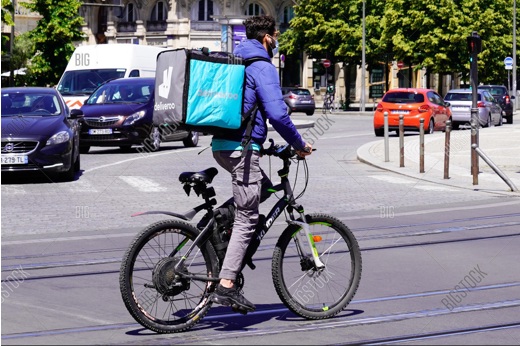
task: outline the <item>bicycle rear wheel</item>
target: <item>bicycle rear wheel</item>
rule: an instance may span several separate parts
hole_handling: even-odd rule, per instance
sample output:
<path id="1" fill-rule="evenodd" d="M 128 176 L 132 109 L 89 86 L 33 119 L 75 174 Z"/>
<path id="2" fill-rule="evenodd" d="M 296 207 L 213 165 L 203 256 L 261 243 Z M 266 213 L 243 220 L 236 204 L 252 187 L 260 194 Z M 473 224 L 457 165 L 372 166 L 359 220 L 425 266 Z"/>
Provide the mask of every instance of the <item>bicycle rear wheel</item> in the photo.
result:
<path id="1" fill-rule="evenodd" d="M 201 281 L 180 276 L 173 268 L 186 255 L 186 251 L 199 233 L 197 229 L 188 223 L 180 220 L 168 220 L 157 222 L 147 227 L 136 236 L 123 258 L 120 271 L 120 289 L 123 300 L 127 309 L 134 319 L 143 326 L 158 333 L 167 333 L 180 332 L 190 328 L 205 316 L 212 304 L 208 298 L 215 286 L 212 281 Z M 184 274 L 189 274 L 201 277 L 218 277 L 218 261 L 213 245 L 208 241 L 196 248 L 189 254 L 180 270 Z"/>
<path id="2" fill-rule="evenodd" d="M 296 237 L 298 232 L 305 232 L 302 228 L 296 225 L 290 225 L 279 238 L 274 251 L 272 265 L 272 277 L 277 294 L 285 305 L 294 313 L 308 319 L 321 319 L 333 317 L 339 313 L 349 304 L 356 292 L 360 282 L 362 267 L 361 255 L 358 243 L 353 234 L 341 221 L 331 216 L 323 214 L 311 214 L 306 216 L 319 258 L 325 265 L 324 269 L 316 269 L 311 255 L 305 256 L 309 251 L 307 242 L 300 243 Z"/>

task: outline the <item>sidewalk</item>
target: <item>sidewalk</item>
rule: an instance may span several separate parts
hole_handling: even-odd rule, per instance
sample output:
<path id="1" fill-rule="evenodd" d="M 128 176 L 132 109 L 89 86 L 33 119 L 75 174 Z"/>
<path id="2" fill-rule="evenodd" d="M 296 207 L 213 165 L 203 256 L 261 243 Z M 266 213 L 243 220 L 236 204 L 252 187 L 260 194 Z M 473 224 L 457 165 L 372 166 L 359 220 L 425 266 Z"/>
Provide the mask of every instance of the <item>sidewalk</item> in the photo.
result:
<path id="1" fill-rule="evenodd" d="M 389 136 L 388 155 L 389 161 L 385 163 L 385 153 L 384 138 L 362 145 L 357 151 L 358 160 L 385 170 L 391 171 L 415 178 L 435 183 L 481 191 L 504 194 L 509 196 L 520 197 L 520 114 L 516 112 L 514 118 L 517 123 L 509 124 L 505 123 L 501 127 L 479 128 L 479 147 L 493 163 L 509 180 L 516 187 L 516 191 L 512 191 L 511 187 L 479 156 L 479 167 L 478 184 L 473 185 L 473 177 L 471 173 L 471 130 L 451 130 L 448 179 L 444 179 L 444 169 L 445 133 L 437 131 L 431 135 L 424 135 L 424 173 L 420 173 L 420 135 L 405 132 L 404 143 L 404 167 L 400 167 L 399 152 L 399 137 L 394 132 Z"/>

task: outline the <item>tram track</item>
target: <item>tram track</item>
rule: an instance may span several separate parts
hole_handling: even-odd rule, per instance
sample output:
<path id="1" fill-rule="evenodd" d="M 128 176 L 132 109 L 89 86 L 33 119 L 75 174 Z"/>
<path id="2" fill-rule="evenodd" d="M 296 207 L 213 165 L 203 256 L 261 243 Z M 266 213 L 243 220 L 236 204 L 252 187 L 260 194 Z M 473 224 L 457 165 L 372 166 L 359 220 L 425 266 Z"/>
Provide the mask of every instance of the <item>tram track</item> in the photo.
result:
<path id="1" fill-rule="evenodd" d="M 170 334 L 168 339 L 159 339 L 159 334 L 152 340 L 140 340 L 140 344 L 161 344 L 165 342 L 172 344 L 180 344 L 221 341 L 228 339 L 254 337 L 289 333 L 316 332 L 322 330 L 396 322 L 420 318 L 441 316 L 453 313 L 457 314 L 520 307 L 520 299 L 514 299 L 472 304 L 462 305 L 453 309 L 433 308 L 356 318 L 347 318 L 356 315 L 348 314 L 330 319 L 315 321 L 306 320 L 274 326 L 254 328 L 247 330 L 203 333 L 208 328 L 205 324 L 219 323 L 226 324 L 229 319 L 243 319 L 244 317 L 238 313 L 210 314 L 203 318 L 201 322 L 190 331 L 178 334 Z M 476 333 L 491 330 L 520 327 L 520 321 L 513 321 L 508 323 L 480 326 L 476 326 L 426 333 L 408 334 L 376 339 L 357 340 L 347 343 L 340 343 L 340 345 L 363 344 L 380 344 L 393 343 L 469 333 Z M 80 327 L 45 330 L 6 334 L 2 334 L 2 340 L 29 339 L 42 338 L 50 336 L 117 330 L 136 329 L 143 328 L 137 323 L 112 323 Z M 345 310 L 349 312 L 351 305 L 363 304 L 436 295 L 444 295 L 448 290 L 440 290 L 427 292 L 359 300 L 353 300 Z M 247 315 L 253 320 L 254 316 L 267 315 L 277 316 L 291 314 L 286 307 L 270 309 L 260 309 Z M 519 286 L 520 282 L 515 282 L 479 287 L 480 290 Z"/>

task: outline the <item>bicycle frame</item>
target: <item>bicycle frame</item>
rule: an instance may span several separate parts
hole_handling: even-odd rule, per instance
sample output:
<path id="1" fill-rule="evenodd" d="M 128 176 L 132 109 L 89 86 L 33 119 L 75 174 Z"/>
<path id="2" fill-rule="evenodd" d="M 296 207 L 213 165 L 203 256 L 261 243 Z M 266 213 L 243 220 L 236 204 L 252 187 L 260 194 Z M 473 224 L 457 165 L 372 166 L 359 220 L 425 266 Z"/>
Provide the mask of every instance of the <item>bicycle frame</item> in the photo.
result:
<path id="1" fill-rule="evenodd" d="M 304 230 L 306 240 L 309 246 L 308 249 L 313 259 L 315 266 L 318 270 L 323 269 L 325 266 L 319 258 L 310 229 L 309 225 L 306 220 L 303 206 L 297 203 L 294 198 L 293 191 L 288 178 L 290 162 L 290 158 L 283 158 L 283 168 L 278 171 L 278 175 L 281 179 L 280 183 L 270 188 L 269 192 L 273 193 L 283 191 L 284 195 L 279 199 L 268 213 L 262 228 L 262 232 L 258 235 L 260 242 L 284 210 L 289 214 L 286 218 L 287 223 L 299 226 Z M 209 220 L 207 224 L 200 232 L 175 267 L 175 272 L 182 277 L 200 281 L 206 281 L 217 282 L 221 279 L 217 277 L 204 277 L 183 273 L 180 269 L 193 250 L 200 244 L 209 240 L 215 222 L 213 205 L 216 205 L 216 200 L 212 198 L 214 195 L 212 188 L 205 187 L 207 192 L 211 188 L 211 193 L 202 193 L 205 202 L 182 214 L 164 211 L 150 211 L 131 215 L 136 216 L 151 214 L 164 214 L 184 220 L 191 221 L 196 214 L 205 208 L 208 212 Z M 295 241 L 298 252 L 302 257 L 308 255 L 308 252 L 303 250 L 301 244 L 304 240 L 300 232 L 297 232 Z M 174 250 L 171 255 L 172 256 L 180 250 L 187 242 L 183 241 Z M 293 211 L 298 213 L 302 221 L 298 221 L 294 216 Z"/>

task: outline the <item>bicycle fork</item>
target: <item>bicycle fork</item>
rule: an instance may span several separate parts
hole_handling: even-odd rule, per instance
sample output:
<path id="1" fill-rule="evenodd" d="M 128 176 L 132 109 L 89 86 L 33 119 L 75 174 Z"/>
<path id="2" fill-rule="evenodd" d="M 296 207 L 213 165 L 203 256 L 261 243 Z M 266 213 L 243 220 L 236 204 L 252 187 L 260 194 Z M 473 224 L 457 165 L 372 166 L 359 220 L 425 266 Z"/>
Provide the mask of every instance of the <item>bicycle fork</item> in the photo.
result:
<path id="1" fill-rule="evenodd" d="M 303 253 L 304 251 L 303 247 L 299 245 L 305 242 L 308 244 L 308 250 L 310 251 L 314 264 L 315 268 L 319 271 L 325 268 L 325 264 L 320 260 L 315 244 L 314 236 L 310 233 L 310 225 L 305 222 L 293 220 L 288 220 L 288 223 L 301 227 L 304 231 L 306 240 L 304 240 L 301 232 L 296 232 L 296 238 L 298 253 L 299 251 L 302 258 L 308 258 L 308 253 Z M 302 213 L 302 217 L 305 221 L 305 217 Z"/>

